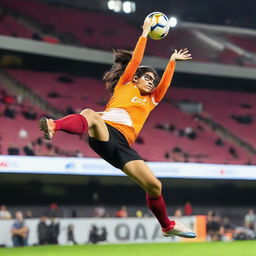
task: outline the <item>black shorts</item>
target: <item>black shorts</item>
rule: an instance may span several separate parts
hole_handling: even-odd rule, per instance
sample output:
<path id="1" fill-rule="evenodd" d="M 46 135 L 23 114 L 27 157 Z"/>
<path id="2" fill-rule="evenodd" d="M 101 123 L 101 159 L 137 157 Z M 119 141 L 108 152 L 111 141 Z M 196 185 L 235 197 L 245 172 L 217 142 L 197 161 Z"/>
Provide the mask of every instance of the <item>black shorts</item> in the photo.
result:
<path id="1" fill-rule="evenodd" d="M 130 147 L 124 135 L 119 131 L 113 127 L 107 124 L 106 123 L 109 133 L 109 140 L 107 141 L 101 141 L 96 139 L 92 137 L 89 137 L 89 144 L 92 149 L 100 156 L 109 163 L 113 166 L 117 168 L 122 169 L 125 164 L 130 161 L 135 160 L 142 160 L 142 159 L 136 151 Z"/>

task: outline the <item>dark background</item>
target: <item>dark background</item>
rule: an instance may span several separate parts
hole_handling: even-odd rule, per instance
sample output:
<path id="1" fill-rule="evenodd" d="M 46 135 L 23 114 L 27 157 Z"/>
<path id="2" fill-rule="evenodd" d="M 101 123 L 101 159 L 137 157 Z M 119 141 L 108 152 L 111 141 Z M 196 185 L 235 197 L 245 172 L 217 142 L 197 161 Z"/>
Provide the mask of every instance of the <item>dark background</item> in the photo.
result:
<path id="1" fill-rule="evenodd" d="M 256 28 L 256 1 L 252 0 L 216 0 L 212 1 L 208 0 L 174 0 L 170 1 L 140 0 L 136 0 L 136 5 L 137 11 L 135 15 L 143 17 L 149 13 L 153 11 L 161 11 L 168 15 L 175 16 L 182 21 L 213 24 L 220 25 L 236 26 L 250 28 Z"/>

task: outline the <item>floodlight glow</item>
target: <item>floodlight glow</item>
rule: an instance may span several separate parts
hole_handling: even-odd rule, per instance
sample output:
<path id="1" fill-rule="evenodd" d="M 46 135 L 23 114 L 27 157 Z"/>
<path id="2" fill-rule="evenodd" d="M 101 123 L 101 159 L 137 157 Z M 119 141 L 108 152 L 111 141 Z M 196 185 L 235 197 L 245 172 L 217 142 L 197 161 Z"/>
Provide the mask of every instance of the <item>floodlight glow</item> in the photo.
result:
<path id="1" fill-rule="evenodd" d="M 116 12 L 120 12 L 122 8 L 121 9 L 122 5 L 122 2 L 119 0 L 109 0 L 107 4 L 108 8 L 113 11 Z"/>
<path id="2" fill-rule="evenodd" d="M 169 22 L 169 26 L 172 27 L 176 27 L 176 26 L 178 22 L 177 18 L 175 17 L 170 17 Z"/>
<path id="3" fill-rule="evenodd" d="M 125 1 L 123 4 L 123 12 L 126 13 L 130 13 L 135 12 L 136 6 L 134 2 L 129 1 Z"/>
<path id="4" fill-rule="evenodd" d="M 111 0 L 109 0 L 107 4 L 108 8 L 108 9 L 113 10 L 115 5 L 115 1 Z"/>

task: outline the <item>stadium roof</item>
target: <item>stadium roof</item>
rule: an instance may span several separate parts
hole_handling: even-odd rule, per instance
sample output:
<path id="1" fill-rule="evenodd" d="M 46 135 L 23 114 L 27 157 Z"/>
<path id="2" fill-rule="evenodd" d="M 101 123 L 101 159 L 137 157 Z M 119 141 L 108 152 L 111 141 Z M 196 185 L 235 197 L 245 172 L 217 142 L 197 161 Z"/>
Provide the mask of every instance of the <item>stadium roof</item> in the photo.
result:
<path id="1" fill-rule="evenodd" d="M 162 0 L 158 1 L 152 0 L 135 0 L 137 7 L 137 11 L 143 15 L 147 14 L 149 12 L 158 10 L 164 12 L 168 15 L 175 15 L 183 21 L 198 22 L 203 23 L 223 25 L 235 26 L 251 28 L 256 28 L 256 0 L 245 0 L 247 1 L 239 0 L 216 0 L 212 1 L 200 0 L 176 0 L 168 1 Z"/>

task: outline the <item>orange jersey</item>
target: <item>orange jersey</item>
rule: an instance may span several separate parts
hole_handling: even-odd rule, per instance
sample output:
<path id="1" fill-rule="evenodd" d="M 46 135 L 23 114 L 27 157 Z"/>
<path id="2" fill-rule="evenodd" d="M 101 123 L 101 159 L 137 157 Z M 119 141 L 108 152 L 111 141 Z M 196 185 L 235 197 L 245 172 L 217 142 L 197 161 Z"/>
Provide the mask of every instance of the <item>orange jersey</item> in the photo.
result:
<path id="1" fill-rule="evenodd" d="M 169 61 L 161 80 L 156 89 L 150 94 L 142 95 L 136 85 L 132 82 L 134 75 L 142 60 L 146 44 L 147 38 L 143 37 L 140 37 L 133 53 L 132 57 L 123 74 L 120 78 L 114 90 L 113 96 L 111 97 L 102 116 L 105 122 L 109 124 L 121 132 L 126 138 L 129 144 L 132 144 L 135 140 L 143 126 L 149 114 L 163 98 L 171 82 L 175 67 L 175 62 Z"/>

